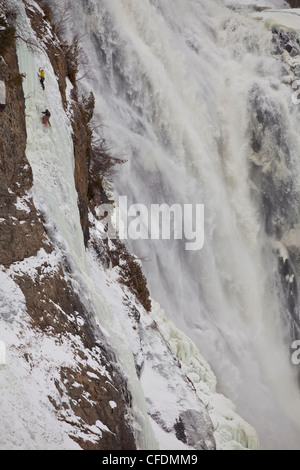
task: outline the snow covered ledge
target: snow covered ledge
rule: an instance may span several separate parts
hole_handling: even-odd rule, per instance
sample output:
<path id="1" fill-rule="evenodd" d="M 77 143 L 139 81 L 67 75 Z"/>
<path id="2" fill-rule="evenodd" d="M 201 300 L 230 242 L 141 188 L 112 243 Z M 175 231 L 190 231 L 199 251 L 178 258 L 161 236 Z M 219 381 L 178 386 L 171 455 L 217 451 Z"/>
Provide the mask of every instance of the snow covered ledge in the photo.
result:
<path id="1" fill-rule="evenodd" d="M 0 110 L 5 108 L 6 103 L 6 87 L 5 82 L 1 80 L 0 83 Z"/>
<path id="2" fill-rule="evenodd" d="M 286 10 L 268 10 L 257 13 L 250 14 L 254 19 L 264 21 L 267 27 L 272 28 L 276 28 L 288 32 L 295 34 L 300 34 L 300 9 L 290 9 Z"/>

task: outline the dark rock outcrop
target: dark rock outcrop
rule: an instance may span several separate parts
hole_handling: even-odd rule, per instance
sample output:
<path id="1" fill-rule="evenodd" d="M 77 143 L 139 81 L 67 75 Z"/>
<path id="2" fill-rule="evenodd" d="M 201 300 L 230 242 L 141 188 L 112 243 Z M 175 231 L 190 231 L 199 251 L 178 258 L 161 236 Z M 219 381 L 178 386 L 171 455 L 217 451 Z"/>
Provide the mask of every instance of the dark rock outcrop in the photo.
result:
<path id="1" fill-rule="evenodd" d="M 286 0 L 286 1 L 291 7 L 292 8 L 299 8 L 300 6 L 300 0 Z"/>

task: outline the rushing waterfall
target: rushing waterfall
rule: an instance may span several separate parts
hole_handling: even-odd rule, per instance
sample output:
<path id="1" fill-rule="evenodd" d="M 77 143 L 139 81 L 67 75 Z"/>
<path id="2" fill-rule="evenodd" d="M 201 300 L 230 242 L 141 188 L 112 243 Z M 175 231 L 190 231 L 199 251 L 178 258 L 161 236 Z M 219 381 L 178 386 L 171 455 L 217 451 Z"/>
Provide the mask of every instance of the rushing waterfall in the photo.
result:
<path id="1" fill-rule="evenodd" d="M 299 441 L 300 402 L 296 374 L 290 361 L 290 347 L 298 332 L 297 267 L 291 262 L 286 265 L 288 239 L 299 222 L 300 140 L 298 131 L 299 109 L 291 100 L 293 90 L 286 79 L 288 64 L 282 61 L 280 51 L 276 51 L 276 34 L 255 18 L 250 8 L 230 8 L 217 0 L 81 0 L 72 5 L 69 36 L 81 34 L 80 42 L 86 56 L 81 86 L 95 93 L 97 112 L 103 125 L 101 131 L 117 155 L 128 160 L 120 169 L 115 180 L 116 196 L 127 196 L 130 204 L 205 204 L 205 245 L 201 251 L 188 252 L 182 240 L 141 240 L 129 243 L 131 248 L 142 259 L 152 297 L 161 304 L 169 318 L 193 340 L 216 374 L 220 390 L 236 403 L 240 412 L 257 430 L 263 448 L 297 448 Z M 281 273 L 292 276 L 287 281 L 293 285 L 294 302 L 291 310 Z M 277 46 L 282 47 L 282 37 Z"/>

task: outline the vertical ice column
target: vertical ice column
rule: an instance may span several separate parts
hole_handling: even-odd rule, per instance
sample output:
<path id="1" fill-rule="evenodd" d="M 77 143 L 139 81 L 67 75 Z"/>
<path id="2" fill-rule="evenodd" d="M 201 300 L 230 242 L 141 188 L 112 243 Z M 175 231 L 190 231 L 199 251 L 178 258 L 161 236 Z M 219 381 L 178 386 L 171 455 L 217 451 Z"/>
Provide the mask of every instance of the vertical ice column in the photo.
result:
<path id="1" fill-rule="evenodd" d="M 0 81 L 0 109 L 4 107 L 6 104 L 6 88 L 5 83 L 4 81 Z"/>

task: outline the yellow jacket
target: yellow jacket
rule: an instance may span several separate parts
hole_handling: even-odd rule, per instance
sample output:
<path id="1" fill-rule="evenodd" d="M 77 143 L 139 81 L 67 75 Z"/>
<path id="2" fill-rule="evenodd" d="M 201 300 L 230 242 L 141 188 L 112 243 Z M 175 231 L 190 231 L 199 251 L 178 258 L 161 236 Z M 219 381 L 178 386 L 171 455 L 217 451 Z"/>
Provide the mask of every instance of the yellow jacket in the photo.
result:
<path id="1" fill-rule="evenodd" d="M 43 69 L 39 68 L 39 72 L 42 79 L 43 78 L 45 77 L 45 73 Z"/>

